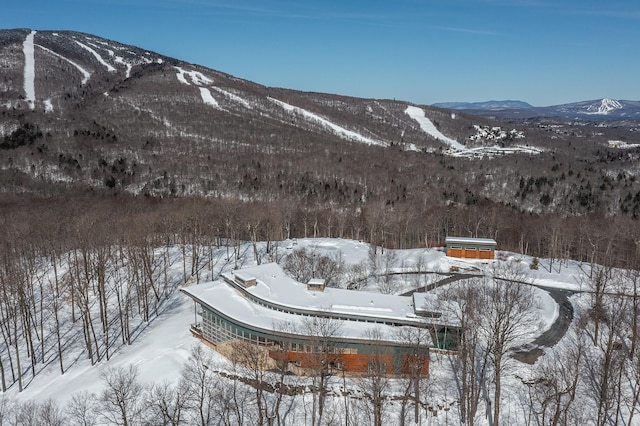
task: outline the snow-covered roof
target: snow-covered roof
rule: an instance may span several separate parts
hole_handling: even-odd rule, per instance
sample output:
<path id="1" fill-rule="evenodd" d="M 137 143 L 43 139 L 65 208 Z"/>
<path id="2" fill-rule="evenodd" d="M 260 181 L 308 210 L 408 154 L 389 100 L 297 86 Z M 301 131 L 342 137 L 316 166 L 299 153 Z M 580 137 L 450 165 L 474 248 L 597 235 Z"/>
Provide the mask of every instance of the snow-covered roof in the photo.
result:
<path id="1" fill-rule="evenodd" d="M 494 246 L 498 244 L 494 239 L 484 238 L 480 238 L 458 237 L 446 237 L 445 244 L 469 244 L 490 245 Z"/>
<path id="2" fill-rule="evenodd" d="M 310 291 L 305 284 L 300 283 L 289 277 L 276 263 L 271 263 L 243 269 L 242 275 L 256 277 L 256 285 L 245 289 L 236 284 L 234 276 L 238 272 L 223 274 L 223 280 L 184 288 L 182 290 L 194 299 L 211 307 L 223 314 L 251 326 L 265 330 L 278 330 L 282 324 L 301 324 L 305 315 L 310 316 L 328 316 L 341 320 L 340 334 L 344 337 L 353 338 L 363 338 L 366 331 L 375 328 L 381 329 L 386 336 L 384 340 L 394 340 L 393 336 L 398 326 L 406 325 L 424 327 L 435 323 L 439 324 L 443 321 L 437 318 L 422 318 L 415 314 L 412 296 L 399 296 L 331 288 L 325 288 L 324 292 Z"/>
<path id="3" fill-rule="evenodd" d="M 326 288 L 324 293 L 310 292 L 305 284 L 300 283 L 290 277 L 275 263 L 269 263 L 241 270 L 244 275 L 253 275 L 257 280 L 257 285 L 246 291 L 266 301 L 292 308 L 301 308 L 321 311 L 389 319 L 406 319 L 408 314 L 414 313 L 411 297 L 389 295 L 332 288 Z M 233 279 L 230 273 L 225 275 L 229 278 Z"/>
<path id="4" fill-rule="evenodd" d="M 415 308 L 416 315 L 427 317 L 438 318 L 443 322 L 452 323 L 456 323 L 458 318 L 460 318 L 460 307 L 457 303 L 440 299 L 437 295 L 432 293 L 417 292 L 413 294 L 413 301 Z"/>

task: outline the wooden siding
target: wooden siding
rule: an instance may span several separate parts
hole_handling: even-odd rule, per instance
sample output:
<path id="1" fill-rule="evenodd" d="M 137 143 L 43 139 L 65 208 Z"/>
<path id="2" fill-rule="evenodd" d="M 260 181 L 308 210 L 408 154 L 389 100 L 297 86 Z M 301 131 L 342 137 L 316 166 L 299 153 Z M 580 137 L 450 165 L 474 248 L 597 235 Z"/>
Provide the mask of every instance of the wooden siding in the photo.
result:
<path id="1" fill-rule="evenodd" d="M 494 250 L 490 249 L 459 248 L 451 248 L 447 247 L 447 256 L 460 258 L 481 259 L 494 259 Z"/>
<path id="2" fill-rule="evenodd" d="M 336 370 L 336 369 L 351 373 L 367 373 L 371 365 L 378 365 L 382 364 L 385 374 L 391 375 L 398 374 L 410 374 L 412 369 L 416 366 L 420 369 L 420 373 L 426 375 L 429 371 L 429 355 L 424 355 L 378 354 L 365 353 L 359 354 L 325 354 L 292 352 L 288 352 L 276 350 L 269 351 L 269 356 L 275 360 L 280 362 L 284 361 L 292 363 L 302 369 L 314 370 L 320 367 L 324 363 L 328 364 L 331 369 Z M 400 365 L 400 371 L 395 367 Z"/>

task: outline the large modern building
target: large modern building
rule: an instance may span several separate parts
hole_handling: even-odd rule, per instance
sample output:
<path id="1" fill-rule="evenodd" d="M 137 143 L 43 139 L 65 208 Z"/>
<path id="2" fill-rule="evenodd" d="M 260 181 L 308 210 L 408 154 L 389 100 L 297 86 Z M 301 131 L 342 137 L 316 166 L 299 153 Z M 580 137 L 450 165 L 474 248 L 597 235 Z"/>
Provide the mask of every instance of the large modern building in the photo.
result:
<path id="1" fill-rule="evenodd" d="M 315 279 L 306 284 L 293 280 L 277 264 L 271 263 L 223 274 L 220 280 L 180 289 L 195 301 L 195 322 L 190 329 L 196 336 L 212 344 L 222 353 L 228 353 L 233 342 L 248 342 L 263 348 L 274 363 L 285 363 L 295 370 L 306 372 L 321 364 L 328 368 L 352 372 L 366 372 L 374 362 L 388 374 L 403 374 L 417 368 L 425 374 L 429 370 L 429 349 L 433 347 L 451 349 L 456 336 L 456 304 L 446 303 L 427 293 L 416 293 L 412 296 L 397 296 L 324 287 L 323 280 Z"/>

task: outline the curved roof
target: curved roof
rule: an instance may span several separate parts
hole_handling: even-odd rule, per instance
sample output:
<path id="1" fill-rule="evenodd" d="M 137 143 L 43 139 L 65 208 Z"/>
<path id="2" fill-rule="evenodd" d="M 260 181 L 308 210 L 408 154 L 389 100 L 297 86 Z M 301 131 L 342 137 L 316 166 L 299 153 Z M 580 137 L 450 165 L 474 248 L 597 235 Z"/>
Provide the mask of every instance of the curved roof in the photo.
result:
<path id="1" fill-rule="evenodd" d="M 271 331 L 296 330 L 303 335 L 304 316 L 326 317 L 341 320 L 337 338 L 366 339 L 370 330 L 375 328 L 382 332 L 384 340 L 398 341 L 397 331 L 402 326 L 414 326 L 427 329 L 434 324 L 444 324 L 445 318 L 423 318 L 417 315 L 414 306 L 414 298 L 410 296 L 398 296 L 331 288 L 326 288 L 323 292 L 308 290 L 306 285 L 298 282 L 290 277 L 275 262 L 242 269 L 240 274 L 243 279 L 256 278 L 256 285 L 245 288 L 234 280 L 238 272 L 223 274 L 222 280 L 189 287 L 183 287 L 182 291 L 198 301 L 226 316 L 254 328 Z"/>

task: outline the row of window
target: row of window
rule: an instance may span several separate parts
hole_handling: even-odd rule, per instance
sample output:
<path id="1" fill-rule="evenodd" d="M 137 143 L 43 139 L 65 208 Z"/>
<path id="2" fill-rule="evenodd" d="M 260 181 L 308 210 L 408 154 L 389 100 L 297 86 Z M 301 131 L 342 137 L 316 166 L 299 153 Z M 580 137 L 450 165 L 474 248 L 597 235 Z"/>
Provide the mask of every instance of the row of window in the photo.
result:
<path id="1" fill-rule="evenodd" d="M 202 331 L 205 338 L 217 344 L 239 339 L 260 345 L 272 345 L 277 343 L 261 335 L 254 334 L 249 331 L 235 325 L 224 320 L 203 308 L 202 317 Z"/>
<path id="2" fill-rule="evenodd" d="M 234 325 L 224 320 L 206 309 L 202 310 L 202 332 L 204 337 L 214 343 L 219 344 L 234 340 L 242 340 L 261 345 L 275 345 L 279 347 L 283 350 L 294 352 L 315 353 L 357 354 L 357 349 L 353 348 L 349 348 L 337 347 L 333 345 L 324 346 L 289 342 L 281 342 L 267 338 L 261 335 L 257 335 L 243 328 Z"/>
<path id="3" fill-rule="evenodd" d="M 481 248 L 475 247 L 466 247 L 455 245 L 451 245 L 453 246 L 449 246 L 448 249 L 454 249 L 463 250 L 461 249 L 468 250 L 473 250 L 488 251 L 492 251 L 494 250 L 490 248 L 486 248 L 480 247 Z"/>
<path id="4" fill-rule="evenodd" d="M 355 348 L 340 347 L 333 345 L 324 346 L 318 345 L 314 345 L 299 343 L 284 342 L 280 344 L 281 350 L 292 352 L 318 353 L 339 354 L 357 354 L 357 349 Z"/>

